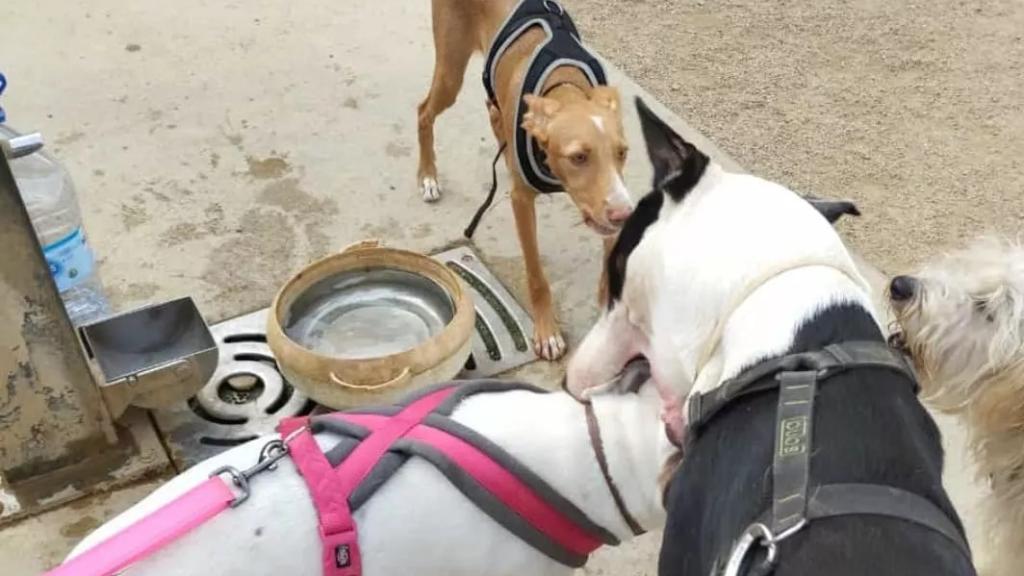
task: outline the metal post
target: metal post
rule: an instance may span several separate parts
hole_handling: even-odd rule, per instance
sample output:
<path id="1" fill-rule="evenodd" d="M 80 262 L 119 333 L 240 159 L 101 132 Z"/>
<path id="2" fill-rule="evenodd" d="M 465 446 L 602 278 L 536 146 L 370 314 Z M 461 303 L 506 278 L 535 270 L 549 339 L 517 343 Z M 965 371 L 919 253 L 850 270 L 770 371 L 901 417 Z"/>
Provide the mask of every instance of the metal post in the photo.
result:
<path id="1" fill-rule="evenodd" d="M 111 449 L 118 438 L 46 263 L 4 153 L 0 149 L 0 517 L 12 515 L 46 497 L 49 490 L 35 481 L 57 471 L 72 468 Z M 73 478 L 50 478 L 67 488 Z"/>

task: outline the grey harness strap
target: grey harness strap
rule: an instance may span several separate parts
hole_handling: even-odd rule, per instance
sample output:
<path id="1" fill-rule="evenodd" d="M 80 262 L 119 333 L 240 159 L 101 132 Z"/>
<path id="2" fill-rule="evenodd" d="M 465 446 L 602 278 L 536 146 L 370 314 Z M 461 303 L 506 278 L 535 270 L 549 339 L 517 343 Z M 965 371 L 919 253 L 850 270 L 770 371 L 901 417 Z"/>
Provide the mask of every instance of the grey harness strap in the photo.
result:
<path id="1" fill-rule="evenodd" d="M 809 471 L 813 440 L 814 403 L 819 383 L 846 370 L 861 368 L 889 369 L 903 375 L 917 387 L 913 371 L 904 358 L 882 342 L 860 341 L 827 346 L 824 350 L 791 355 L 767 361 L 724 383 L 717 390 L 690 398 L 688 439 L 692 441 L 707 422 L 731 401 L 744 396 L 779 388 L 772 471 L 773 493 L 772 508 L 748 527 L 734 543 L 721 572 L 722 576 L 764 576 L 772 572 L 778 560 L 778 544 L 816 519 L 853 515 L 872 515 L 899 519 L 933 530 L 944 536 L 969 559 L 971 554 L 968 544 L 952 520 L 937 506 L 926 498 L 895 487 L 872 484 L 826 484 L 810 489 Z M 763 558 L 743 573 L 743 568 L 757 548 L 764 548 Z M 719 574 L 720 558 L 712 573 Z"/>

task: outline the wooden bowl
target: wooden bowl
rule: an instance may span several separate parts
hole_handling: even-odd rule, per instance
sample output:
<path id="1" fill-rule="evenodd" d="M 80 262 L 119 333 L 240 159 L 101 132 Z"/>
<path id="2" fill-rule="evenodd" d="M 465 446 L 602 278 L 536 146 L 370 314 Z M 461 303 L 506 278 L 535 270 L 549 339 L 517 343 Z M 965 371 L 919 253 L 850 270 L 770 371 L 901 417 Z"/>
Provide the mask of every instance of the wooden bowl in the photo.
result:
<path id="1" fill-rule="evenodd" d="M 453 272 L 436 260 L 414 252 L 383 247 L 373 240 L 365 241 L 313 263 L 290 279 L 275 297 L 268 317 L 267 340 L 287 381 L 319 403 L 336 410 L 369 403 L 388 403 L 419 387 L 455 378 L 469 357 L 476 310 L 466 285 Z"/>

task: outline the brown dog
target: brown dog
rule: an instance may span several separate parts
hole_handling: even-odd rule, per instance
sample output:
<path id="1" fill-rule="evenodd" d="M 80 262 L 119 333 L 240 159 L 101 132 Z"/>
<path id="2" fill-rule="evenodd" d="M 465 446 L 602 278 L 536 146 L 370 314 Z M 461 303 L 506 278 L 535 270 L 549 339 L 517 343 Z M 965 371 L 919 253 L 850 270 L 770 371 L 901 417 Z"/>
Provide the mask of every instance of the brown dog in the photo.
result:
<path id="1" fill-rule="evenodd" d="M 524 94 L 523 85 L 535 53 L 549 38 L 544 26 L 532 26 L 509 43 L 494 61 L 491 83 L 495 99 L 488 102 L 491 125 L 499 144 L 507 144 L 504 156 L 512 180 L 511 201 L 526 268 L 530 298 L 535 322 L 534 347 L 538 355 L 550 361 L 564 355 L 566 346 L 556 321 L 550 287 L 541 265 L 536 233 L 535 200 L 539 192 L 525 177 L 515 151 L 516 132 L 521 126 L 546 157 L 546 167 L 579 209 L 586 224 L 604 238 L 606 255 L 616 234 L 633 209 L 621 175 L 627 152 L 621 118 L 618 90 L 597 84 L 578 66 L 554 64 L 532 94 Z M 417 179 L 425 202 L 440 198 L 435 155 L 433 127 L 436 117 L 455 102 L 469 60 L 475 51 L 486 51 L 514 10 L 523 5 L 513 0 L 433 0 L 432 9 L 435 50 L 435 67 L 430 92 L 418 108 L 419 164 Z M 561 6 L 549 0 L 541 4 L 553 13 L 561 13 Z M 520 116 L 520 102 L 525 102 L 525 112 Z M 599 300 L 604 302 L 604 291 L 599 292 Z"/>

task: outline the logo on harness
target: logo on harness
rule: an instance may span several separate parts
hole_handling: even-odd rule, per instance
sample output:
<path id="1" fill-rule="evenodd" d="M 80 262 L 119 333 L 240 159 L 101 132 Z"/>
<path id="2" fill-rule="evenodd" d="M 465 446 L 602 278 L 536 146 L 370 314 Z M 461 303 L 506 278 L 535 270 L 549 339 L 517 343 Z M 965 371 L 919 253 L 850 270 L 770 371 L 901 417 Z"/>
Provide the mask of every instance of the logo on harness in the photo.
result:
<path id="1" fill-rule="evenodd" d="M 335 547 L 335 562 L 337 568 L 345 568 L 349 567 L 351 563 L 350 548 L 348 544 L 343 544 Z"/>
<path id="2" fill-rule="evenodd" d="M 807 449 L 807 444 L 808 426 L 809 420 L 807 416 L 798 416 L 789 418 L 783 419 L 780 426 L 778 448 L 778 456 L 783 457 L 792 456 L 806 453 Z"/>

